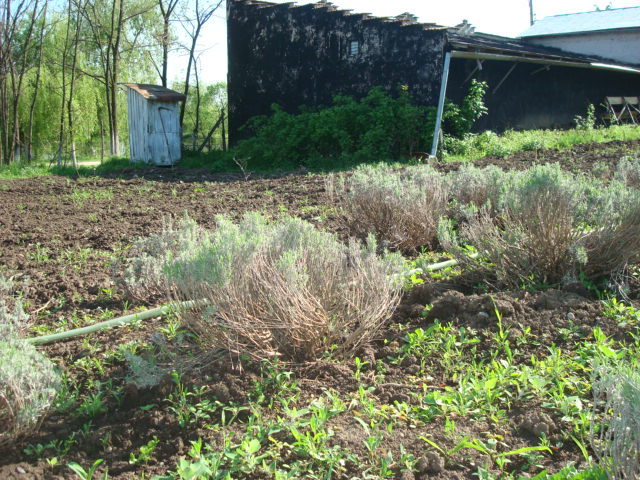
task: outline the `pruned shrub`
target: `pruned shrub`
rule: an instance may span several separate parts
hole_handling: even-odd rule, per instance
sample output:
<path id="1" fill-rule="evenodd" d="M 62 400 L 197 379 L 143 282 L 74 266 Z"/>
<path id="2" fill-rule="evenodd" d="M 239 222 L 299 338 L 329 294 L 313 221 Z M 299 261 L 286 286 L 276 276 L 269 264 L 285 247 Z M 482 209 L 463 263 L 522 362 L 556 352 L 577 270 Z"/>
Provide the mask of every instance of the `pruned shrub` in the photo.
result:
<path id="1" fill-rule="evenodd" d="M 626 157 L 622 157 L 619 161 L 616 167 L 616 171 L 614 173 L 614 179 L 630 187 L 640 188 L 640 158 Z"/>
<path id="2" fill-rule="evenodd" d="M 365 247 L 354 241 L 345 246 L 333 235 L 317 230 L 310 224 L 296 218 L 287 218 L 271 223 L 259 214 L 246 214 L 237 225 L 225 217 L 217 217 L 217 228 L 213 231 L 202 231 L 191 221 L 179 225 L 183 241 L 171 259 L 160 256 L 166 284 L 177 301 L 196 300 L 200 306 L 184 313 L 185 324 L 197 333 L 209 348 L 223 348 L 239 357 L 246 355 L 255 359 L 278 357 L 293 361 L 309 361 L 317 359 L 327 351 L 338 357 L 348 357 L 372 339 L 397 306 L 404 278 L 405 262 L 399 254 L 376 255 L 376 241 L 371 237 Z M 166 229 L 163 235 L 173 238 L 174 232 Z M 183 234 L 193 229 L 193 235 Z"/>
<path id="3" fill-rule="evenodd" d="M 413 252 L 423 246 L 430 245 L 434 242 L 439 218 L 446 213 L 448 201 L 447 185 L 442 175 L 429 166 L 419 166 L 396 169 L 390 166 L 382 164 L 374 166 L 366 166 L 356 169 L 352 175 L 333 176 L 328 179 L 327 189 L 336 203 L 351 234 L 364 239 L 371 233 L 385 246 L 402 251 Z"/>
<path id="4" fill-rule="evenodd" d="M 636 365 L 621 365 L 614 363 L 602 363 L 595 366 L 592 388 L 596 413 L 602 414 L 601 421 L 597 423 L 600 429 L 592 428 L 591 435 L 591 444 L 599 459 L 601 466 L 607 471 L 609 478 L 613 480 L 632 479 L 640 478 L 640 375 Z"/>
<path id="5" fill-rule="evenodd" d="M 556 165 L 547 165 L 516 173 L 500 196 L 496 212 L 492 214 L 485 208 L 455 231 L 451 221 L 443 221 L 439 229 L 439 239 L 443 247 L 456 254 L 460 261 L 476 269 L 492 271 L 500 284 L 516 287 L 531 283 L 544 284 L 558 284 L 566 280 L 576 280 L 580 275 L 591 280 L 603 279 L 621 270 L 629 263 L 636 261 L 640 252 L 640 198 L 637 193 L 620 190 L 619 185 L 607 187 L 564 172 Z M 474 246 L 481 254 L 475 259 L 466 255 L 465 244 Z"/>
<path id="6" fill-rule="evenodd" d="M 455 201 L 458 205 L 472 205 L 479 208 L 485 206 L 491 207 L 497 205 L 503 189 L 508 185 L 511 175 L 496 166 L 490 166 L 483 168 L 478 168 L 471 164 L 464 164 L 457 170 L 449 173 L 446 178 L 451 199 Z"/>
<path id="7" fill-rule="evenodd" d="M 23 309 L 21 301 L 13 295 L 13 282 L 0 276 L 0 448 L 9 445 L 37 428 L 43 415 L 51 405 L 59 387 L 59 378 L 52 363 L 21 337 L 21 331 L 28 318 Z"/>

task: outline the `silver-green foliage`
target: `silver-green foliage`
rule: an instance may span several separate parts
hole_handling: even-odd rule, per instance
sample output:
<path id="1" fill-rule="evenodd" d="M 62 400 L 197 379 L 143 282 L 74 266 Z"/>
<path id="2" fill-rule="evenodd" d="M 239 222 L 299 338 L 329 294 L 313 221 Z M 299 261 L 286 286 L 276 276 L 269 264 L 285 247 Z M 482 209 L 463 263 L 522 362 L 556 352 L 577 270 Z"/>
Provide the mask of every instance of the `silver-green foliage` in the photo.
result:
<path id="1" fill-rule="evenodd" d="M 205 231 L 188 220 L 164 230 L 163 235 L 173 239 L 179 231 L 180 244 L 170 255 L 160 254 L 157 267 L 165 273 L 164 283 L 177 300 L 196 300 L 204 305 L 185 315 L 186 325 L 198 332 L 202 340 L 212 348 L 223 348 L 238 354 L 248 354 L 256 358 L 279 357 L 301 361 L 315 359 L 327 351 L 347 356 L 369 341 L 389 317 L 397 305 L 404 280 L 406 263 L 399 254 L 378 255 L 376 241 L 370 237 L 365 248 L 356 242 L 342 243 L 333 235 L 319 230 L 299 219 L 286 217 L 273 223 L 256 213 L 245 215 L 238 224 L 223 216 L 217 218 L 215 231 Z"/>
<path id="2" fill-rule="evenodd" d="M 124 262 L 116 262 L 113 267 L 113 274 L 118 285 L 129 295 L 138 299 L 147 299 L 154 296 L 164 296 L 171 292 L 172 286 L 167 284 L 167 280 L 163 270 L 167 262 L 177 254 L 186 245 L 198 244 L 201 237 L 207 235 L 196 224 L 193 220 L 186 217 L 176 224 L 171 218 L 163 219 L 163 232 L 136 240 L 128 252 L 127 258 Z"/>
<path id="3" fill-rule="evenodd" d="M 640 188 L 640 157 L 635 157 L 627 156 L 620 159 L 616 167 L 616 171 L 614 173 L 614 179 L 630 187 Z"/>
<path id="4" fill-rule="evenodd" d="M 456 229 L 451 221 L 441 221 L 438 237 L 442 246 L 458 256 L 461 262 L 485 269 L 488 260 L 500 283 L 517 286 L 532 280 L 543 283 L 555 283 L 576 278 L 582 273 L 587 278 L 601 278 L 615 273 L 638 258 L 640 251 L 640 196 L 636 190 L 628 188 L 619 182 L 613 182 L 608 186 L 597 180 L 565 172 L 557 165 L 538 166 L 522 172 L 505 172 L 502 179 L 498 174 L 499 194 L 489 209 L 486 205 L 474 215 L 470 215 L 467 222 Z M 474 246 L 481 254 L 477 259 L 470 259 L 466 254 L 465 244 Z"/>
<path id="5" fill-rule="evenodd" d="M 373 233 L 380 242 L 390 247 L 405 251 L 413 251 L 434 241 L 439 218 L 446 212 L 448 198 L 447 184 L 441 174 L 429 166 L 416 166 L 399 169 L 385 164 L 361 166 L 350 175 L 330 177 L 327 187 L 329 192 L 337 202 L 350 231 L 361 238 L 365 238 L 369 233 Z"/>
<path id="6" fill-rule="evenodd" d="M 22 338 L 21 331 L 24 327 L 28 318 L 23 309 L 20 299 L 15 298 L 12 281 L 0 276 L 0 446 L 6 445 L 34 430 L 38 425 L 43 413 L 50 407 L 59 387 L 59 377 L 50 361 Z"/>
<path id="7" fill-rule="evenodd" d="M 613 363 L 600 363 L 594 369 L 593 391 L 597 413 L 603 412 L 603 416 L 598 433 L 595 428 L 592 432 L 592 445 L 602 465 L 606 470 L 611 480 L 640 478 L 640 374 L 638 370 L 638 365 L 620 365 Z"/>

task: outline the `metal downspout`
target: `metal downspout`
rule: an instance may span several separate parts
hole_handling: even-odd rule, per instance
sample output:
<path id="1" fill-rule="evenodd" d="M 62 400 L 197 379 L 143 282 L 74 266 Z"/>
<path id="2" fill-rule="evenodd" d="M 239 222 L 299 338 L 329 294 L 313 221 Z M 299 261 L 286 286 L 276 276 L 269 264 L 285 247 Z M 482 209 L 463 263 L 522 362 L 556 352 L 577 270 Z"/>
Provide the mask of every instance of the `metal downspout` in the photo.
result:
<path id="1" fill-rule="evenodd" d="M 436 122 L 432 147 L 431 153 L 431 157 L 436 157 L 437 152 L 441 127 L 444 104 L 448 81 L 451 57 L 451 53 L 446 51 L 445 56 L 443 72 L 441 82 L 441 87 L 439 101 L 437 111 Z"/>

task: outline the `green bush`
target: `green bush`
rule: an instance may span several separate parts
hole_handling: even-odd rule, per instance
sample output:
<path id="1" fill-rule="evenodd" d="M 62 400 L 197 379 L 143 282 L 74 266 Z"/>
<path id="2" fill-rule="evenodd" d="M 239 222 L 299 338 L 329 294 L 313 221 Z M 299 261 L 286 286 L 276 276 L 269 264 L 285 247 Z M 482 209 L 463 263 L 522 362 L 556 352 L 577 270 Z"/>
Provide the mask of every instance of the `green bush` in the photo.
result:
<path id="1" fill-rule="evenodd" d="M 399 254 L 377 255 L 376 241 L 370 237 L 366 247 L 354 242 L 344 245 L 334 235 L 315 229 L 311 224 L 288 216 L 272 224 L 259 214 L 246 214 L 237 225 L 225 217 L 217 217 L 217 228 L 213 231 L 200 230 L 193 221 L 184 221 L 175 229 L 168 223 L 161 236 L 167 236 L 169 245 L 180 238 L 176 248 L 168 255 L 156 249 L 158 266 L 153 271 L 161 270 L 165 276 L 164 285 L 177 300 L 197 300 L 202 306 L 184 314 L 185 324 L 197 333 L 210 349 L 222 348 L 238 356 L 246 355 L 255 359 L 279 358 L 296 361 L 317 360 L 327 351 L 338 357 L 348 357 L 354 354 L 375 335 L 397 306 L 404 279 L 406 264 Z M 143 262 L 148 263 L 152 260 L 147 256 Z M 141 252 L 153 250 L 140 247 Z M 149 241 L 159 244 L 156 238 Z"/>
<path id="2" fill-rule="evenodd" d="M 412 106 L 407 89 L 402 89 L 396 99 L 379 87 L 371 89 L 366 97 L 359 101 L 347 96 L 335 96 L 331 106 L 314 110 L 302 108 L 299 114 L 289 114 L 274 104 L 272 115 L 256 117 L 250 121 L 246 127 L 255 136 L 239 142 L 233 153 L 240 159 L 246 160 L 249 169 L 292 169 L 302 165 L 316 169 L 341 167 L 365 161 L 395 159 L 410 156 L 415 152 L 425 151 L 430 147 L 434 126 L 433 121 L 434 109 Z"/>
<path id="3" fill-rule="evenodd" d="M 435 238 L 439 218 L 446 213 L 448 198 L 447 185 L 442 175 L 429 166 L 416 166 L 399 169 L 383 164 L 372 166 L 364 166 L 357 169 L 351 174 L 330 177 L 326 188 L 335 201 L 351 234 L 363 239 L 372 233 L 385 246 L 403 251 L 414 252 L 424 246 L 431 245 Z"/>
<path id="4" fill-rule="evenodd" d="M 28 318 L 23 309 L 21 301 L 13 295 L 13 282 L 0 276 L 0 447 L 7 446 L 37 428 L 44 412 L 50 407 L 59 387 L 59 378 L 52 363 L 21 337 L 21 332 Z"/>
<path id="5" fill-rule="evenodd" d="M 469 89 L 460 106 L 451 102 L 447 102 L 443 113 L 443 130 L 448 136 L 461 139 L 470 132 L 473 125 L 477 120 L 488 113 L 488 110 L 484 103 L 484 96 L 488 87 L 487 83 L 473 79 Z"/>

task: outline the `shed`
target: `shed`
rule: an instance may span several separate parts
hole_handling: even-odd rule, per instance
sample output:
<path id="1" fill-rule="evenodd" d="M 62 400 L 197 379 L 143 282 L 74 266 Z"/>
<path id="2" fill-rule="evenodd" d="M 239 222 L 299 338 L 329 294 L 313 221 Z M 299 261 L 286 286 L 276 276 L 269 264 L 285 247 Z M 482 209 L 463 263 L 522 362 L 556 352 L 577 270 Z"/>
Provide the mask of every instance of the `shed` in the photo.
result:
<path id="1" fill-rule="evenodd" d="M 161 86 L 129 83 L 124 85 L 128 88 L 128 120 L 130 147 L 130 159 L 134 162 L 141 162 L 161 166 L 174 165 L 181 159 L 181 133 L 178 103 L 186 100 L 186 96 Z"/>

